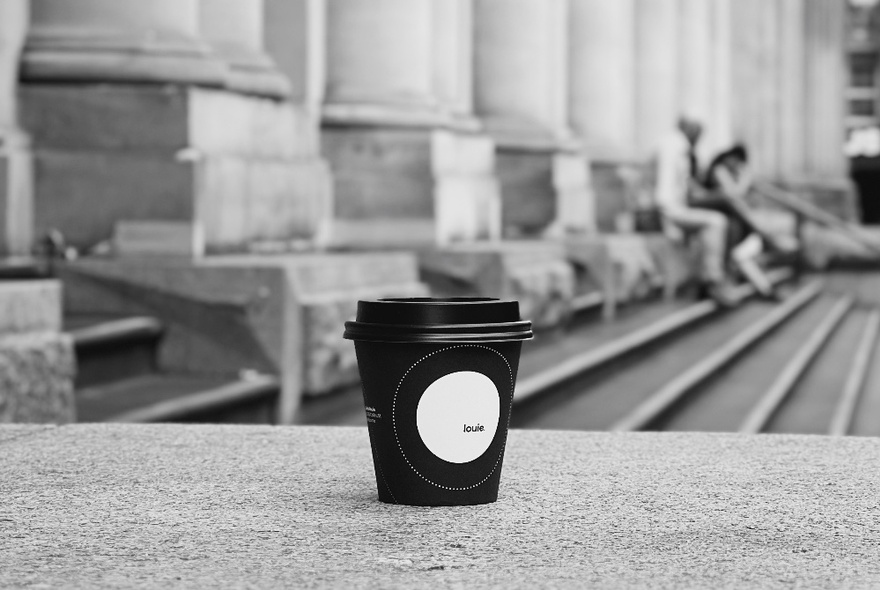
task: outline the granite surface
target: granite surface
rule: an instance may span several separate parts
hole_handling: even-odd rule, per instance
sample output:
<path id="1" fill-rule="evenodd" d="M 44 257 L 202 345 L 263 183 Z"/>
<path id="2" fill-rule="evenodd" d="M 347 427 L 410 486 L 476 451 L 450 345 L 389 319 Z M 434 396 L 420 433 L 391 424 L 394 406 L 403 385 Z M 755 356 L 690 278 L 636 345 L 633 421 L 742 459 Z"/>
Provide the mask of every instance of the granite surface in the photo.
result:
<path id="1" fill-rule="evenodd" d="M 75 421 L 74 384 L 76 365 L 73 342 L 69 334 L 45 331 L 6 335 L 0 335 L 0 423 L 22 422 L 29 423 L 67 423 Z"/>
<path id="2" fill-rule="evenodd" d="M 161 425 L 74 425 L 57 427 L 0 426 L 0 587 L 499 587 L 724 588 L 880 587 L 880 496 L 877 492 L 880 439 L 761 435 L 583 433 L 515 430 L 510 436 L 498 503 L 469 507 L 421 508 L 381 504 L 377 501 L 366 428 Z"/>

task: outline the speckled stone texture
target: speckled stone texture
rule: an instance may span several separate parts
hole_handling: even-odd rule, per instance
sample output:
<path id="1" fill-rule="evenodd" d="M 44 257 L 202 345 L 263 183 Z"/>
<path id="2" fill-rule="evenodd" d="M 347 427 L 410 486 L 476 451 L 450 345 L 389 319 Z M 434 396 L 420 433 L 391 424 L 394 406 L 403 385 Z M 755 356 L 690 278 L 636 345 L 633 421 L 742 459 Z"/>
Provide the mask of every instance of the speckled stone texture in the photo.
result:
<path id="1" fill-rule="evenodd" d="M 580 433 L 512 430 L 497 503 L 482 506 L 422 508 L 381 504 L 377 501 L 366 428 L 143 425 L 76 425 L 53 428 L 0 430 L 0 587 L 232 587 L 435 588 L 439 587 L 768 588 L 880 588 L 880 497 L 877 492 L 880 439 L 761 435 Z"/>
<path id="2" fill-rule="evenodd" d="M 76 367 L 72 340 L 69 335 L 52 332 L 29 332 L 29 333 L 0 336 L 0 423 L 18 422 L 37 423 L 68 423 L 75 420 L 75 411 L 73 385 Z"/>

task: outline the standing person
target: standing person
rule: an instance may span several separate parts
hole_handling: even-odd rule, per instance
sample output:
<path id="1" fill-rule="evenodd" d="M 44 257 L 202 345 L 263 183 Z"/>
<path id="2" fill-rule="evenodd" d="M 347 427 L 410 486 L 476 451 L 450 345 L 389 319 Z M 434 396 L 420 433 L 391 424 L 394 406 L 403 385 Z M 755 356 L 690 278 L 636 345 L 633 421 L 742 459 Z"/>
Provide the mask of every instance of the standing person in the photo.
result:
<path id="1" fill-rule="evenodd" d="M 675 236 L 682 232 L 696 236 L 700 244 L 700 272 L 706 294 L 724 307 L 736 306 L 737 301 L 731 292 L 725 271 L 726 243 L 728 228 L 727 218 L 720 212 L 692 207 L 690 203 L 690 194 L 703 188 L 699 184 L 696 147 L 702 133 L 702 124 L 693 117 L 683 115 L 679 118 L 676 130 L 661 143 L 657 155 L 655 200 L 664 221 L 664 229 L 668 235 Z"/>

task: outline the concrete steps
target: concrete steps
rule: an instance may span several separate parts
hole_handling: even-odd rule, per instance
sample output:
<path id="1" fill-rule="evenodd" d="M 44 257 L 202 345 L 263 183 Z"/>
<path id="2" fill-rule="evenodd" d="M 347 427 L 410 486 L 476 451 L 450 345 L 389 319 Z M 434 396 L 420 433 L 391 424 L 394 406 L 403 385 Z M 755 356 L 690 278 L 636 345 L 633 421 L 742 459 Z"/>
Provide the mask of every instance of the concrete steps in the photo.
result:
<path id="1" fill-rule="evenodd" d="M 865 297 L 851 280 L 847 289 L 831 288 L 819 277 L 803 282 L 781 304 L 751 302 L 662 341 L 660 347 L 630 361 L 618 357 L 613 370 L 581 374 L 567 380 L 549 383 L 516 408 L 513 422 L 520 427 L 595 430 L 637 430 L 758 432 L 880 436 L 880 354 L 876 343 L 880 329 L 880 306 L 870 297 Z M 849 281 L 834 276 L 835 286 Z"/>
<path id="2" fill-rule="evenodd" d="M 120 317 L 116 316 L 70 315 L 65 318 L 65 328 L 73 339 L 78 368 L 75 384 L 76 415 L 79 422 L 158 422 L 176 421 L 268 423 L 273 421 L 273 411 L 281 386 L 276 378 L 263 375 L 244 375 L 237 379 L 226 376 L 192 375 L 164 372 L 159 367 L 158 348 L 166 329 L 157 318 L 145 316 Z"/>

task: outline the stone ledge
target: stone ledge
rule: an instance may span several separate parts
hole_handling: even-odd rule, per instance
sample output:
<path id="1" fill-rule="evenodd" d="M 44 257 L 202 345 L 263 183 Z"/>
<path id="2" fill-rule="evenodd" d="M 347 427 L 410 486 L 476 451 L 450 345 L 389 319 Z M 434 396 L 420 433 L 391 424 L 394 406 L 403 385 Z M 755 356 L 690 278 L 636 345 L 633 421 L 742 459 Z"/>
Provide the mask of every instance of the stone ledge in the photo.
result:
<path id="1" fill-rule="evenodd" d="M 77 425 L 51 429 L 0 431 L 0 515 L 5 584 L 12 586 L 107 587 L 205 586 L 394 588 L 485 587 L 721 588 L 870 587 L 880 586 L 880 515 L 873 466 L 880 462 L 880 438 L 666 433 L 623 434 L 513 430 L 510 435 L 498 502 L 484 506 L 427 508 L 386 505 L 378 502 L 366 428 L 193 426 Z"/>
<path id="2" fill-rule="evenodd" d="M 58 280 L 18 280 L 0 282 L 0 334 L 47 331 L 52 332 L 60 332 L 62 323 L 61 284 Z"/>

